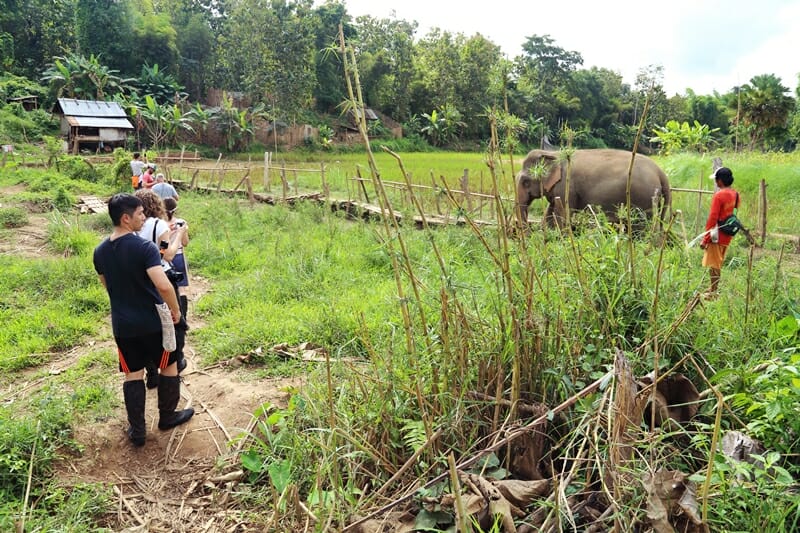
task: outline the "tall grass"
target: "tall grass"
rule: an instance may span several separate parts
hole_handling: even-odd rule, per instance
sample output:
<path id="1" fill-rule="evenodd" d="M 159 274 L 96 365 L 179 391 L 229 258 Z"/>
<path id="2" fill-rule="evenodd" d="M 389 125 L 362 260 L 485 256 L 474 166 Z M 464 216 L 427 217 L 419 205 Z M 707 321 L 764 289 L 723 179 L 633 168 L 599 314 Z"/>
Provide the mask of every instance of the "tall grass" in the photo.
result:
<path id="1" fill-rule="evenodd" d="M 564 234 L 538 230 L 523 238 L 505 227 L 416 227 L 351 220 L 320 205 L 254 206 L 244 201 L 188 192 L 182 195 L 180 213 L 192 227 L 186 254 L 193 271 L 210 280 L 213 289 L 193 306 L 205 325 L 192 331 L 192 340 L 205 364 L 246 354 L 269 374 L 306 373 L 305 387 L 295 392 L 287 409 L 264 406 L 242 457 L 251 483 L 271 487 L 259 495 L 269 510 L 286 509 L 291 487 L 320 520 L 318 527 L 344 524 L 448 471 L 447 456 L 458 462 L 477 455 L 515 424 L 524 423 L 519 405 L 557 405 L 609 371 L 617 353 L 625 353 L 635 375 L 666 371 L 690 357 L 700 365 L 679 367 L 702 387 L 704 375 L 715 376 L 725 395 L 751 380 L 763 360 L 785 361 L 796 347 L 796 333 L 782 334 L 777 324 L 797 313 L 798 267 L 785 248 L 751 254 L 738 237 L 725 262 L 720 299 L 700 303 L 695 296 L 708 285 L 699 249 L 645 239 L 632 242 L 609 225 L 587 226 L 576 216 L 576 231 Z M 91 268 L 89 231 L 99 243 L 109 224 L 100 215 L 81 222 L 52 216 L 47 237 L 58 258 L 0 256 L 0 320 L 0 368 L 9 371 L 46 362 L 53 354 L 97 334 L 107 312 L 107 299 Z M 582 431 L 597 435 L 590 461 L 581 473 L 587 481 L 595 477 L 607 454 L 602 410 L 610 389 L 591 394 L 553 420 L 558 429 L 549 441 L 554 450 L 579 451 Z M 640 457 L 655 458 L 630 465 L 638 470 L 670 466 L 704 474 L 711 457 L 709 436 L 718 406 L 707 400 L 700 407 L 699 420 L 711 426 L 690 433 L 701 459 L 683 456 L 668 434 L 636 443 Z M 327 348 L 327 362 L 288 364 L 266 348 L 278 343 L 297 344 L 308 340 Z M 660 162 L 674 175 L 673 184 L 692 186 L 709 160 L 682 156 Z M 711 525 L 748 530 L 747 512 L 732 515 L 729 503 L 712 495 Z M 737 186 L 748 202 L 761 163 L 722 157 L 734 170 Z M 767 408 L 769 387 L 761 382 L 752 418 L 766 426 L 776 411 Z M 760 494 L 775 497 L 776 505 L 758 511 L 769 516 L 787 500 L 762 474 L 757 474 Z M 627 524 L 643 516 L 640 485 L 630 484 Z M 723 425 L 736 428 L 749 415 L 741 403 L 726 410 Z M 775 219 L 790 218 L 797 196 L 776 197 Z M 381 174 L 405 177 L 396 160 L 376 155 Z M 275 512 L 269 526 L 287 530 L 294 525 L 294 513 Z M 780 426 L 763 434 L 784 447 L 791 435 Z M 734 491 L 725 478 L 714 477 L 713 489 Z M 95 403 L 97 391 L 83 391 L 75 401 Z M 779 466 L 798 474 L 791 457 L 781 458 Z M 577 493 L 587 487 L 577 480 L 563 490 Z M 773 374 L 791 393 L 786 371 Z M 564 459 L 554 452 L 548 459 L 559 466 Z M 491 184 L 499 190 L 503 178 L 498 173 Z M 776 157 L 775 167 L 792 164 Z M 792 407 L 780 405 L 785 418 Z"/>

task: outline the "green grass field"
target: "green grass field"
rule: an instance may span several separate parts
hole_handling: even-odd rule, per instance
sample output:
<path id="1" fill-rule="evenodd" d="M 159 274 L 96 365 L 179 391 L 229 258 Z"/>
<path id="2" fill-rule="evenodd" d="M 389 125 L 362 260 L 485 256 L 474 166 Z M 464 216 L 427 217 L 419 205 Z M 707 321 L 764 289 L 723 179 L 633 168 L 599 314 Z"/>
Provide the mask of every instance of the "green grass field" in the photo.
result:
<path id="1" fill-rule="evenodd" d="M 302 376 L 304 387 L 293 389 L 288 407 L 268 410 L 230 469 L 243 469 L 247 474 L 231 502 L 242 515 L 272 515 L 271 528 L 302 531 L 302 521 L 289 509 L 291 493 L 324 522 L 341 525 L 447 470 L 447 454 L 457 462 L 475 456 L 503 432 L 508 400 L 555 406 L 613 369 L 615 358 L 623 353 L 636 377 L 652 372 L 686 375 L 703 394 L 695 419 L 679 427 L 648 429 L 647 423 L 632 424 L 628 483 L 618 495 L 623 529 L 645 518 L 647 489 L 641 474 L 661 468 L 683 472 L 695 482 L 697 496 L 711 530 L 790 530 L 800 524 L 800 512 L 788 489 L 800 473 L 796 457 L 800 390 L 797 386 L 800 262 L 784 238 L 769 238 L 766 248 L 751 248 L 738 236 L 725 263 L 720 298 L 708 302 L 696 297 L 709 283 L 697 248 L 686 249 L 681 240 L 628 239 L 607 228 L 583 228 L 575 234 L 535 231 L 526 239 L 510 238 L 496 228 L 445 227 L 429 230 L 351 219 L 317 204 L 271 206 L 204 192 L 183 192 L 179 212 L 192 226 L 188 256 L 192 271 L 209 285 L 209 291 L 192 309 L 203 325 L 190 331 L 200 364 L 209 367 L 247 355 L 247 371 L 257 380 Z M 44 496 L 66 490 L 52 475 L 54 462 L 64 449 L 80 449 L 72 428 L 93 423 L 120 406 L 109 400 L 109 376 L 117 374 L 111 356 L 95 353 L 92 342 L 109 342 L 107 299 L 91 268 L 91 251 L 111 227 L 104 215 L 76 215 L 65 200 L 86 191 L 105 196 L 118 189 L 109 173 L 96 181 L 78 181 L 55 171 L 18 167 L 0 173 L 0 219 L 12 222 L 1 230 L 0 362 L 3 403 L 0 416 L 0 526 L 11 528 L 26 496 L 29 466 L 33 464 L 30 526 L 47 529 L 57 520 L 78 530 L 100 530 L 114 511 L 109 478 L 98 491 L 80 483 L 69 486 L 76 499 Z M 620 382 L 612 382 L 586 396 L 552 420 L 547 460 L 558 467 L 549 474 L 571 495 L 592 494 L 613 452 L 607 428 Z M 732 168 L 743 199 L 743 220 L 754 220 L 759 179 L 768 180 L 769 232 L 798 235 L 797 157 L 779 155 L 722 155 L 723 162 Z M 420 184 L 434 175 L 488 174 L 480 154 L 402 154 L 405 167 Z M 738 465 L 710 451 L 721 431 L 742 430 L 763 441 L 771 468 Z M 657 159 L 678 187 L 710 189 L 710 157 L 682 155 Z M 324 346 L 331 356 L 327 363 L 286 360 L 264 348 L 303 342 Z M 675 198 L 690 232 L 711 197 L 685 193 Z M 21 394 L 21 383 L 45 381 L 52 364 L 81 348 L 77 367 Z M 365 155 L 340 156 L 329 162 L 331 175 L 350 176 Z M 398 179 L 397 163 L 380 153 L 376 163 L 384 179 Z M 497 476 L 520 475 L 498 450 Z M 384 495 L 375 492 L 414 455 L 414 459 Z M 418 496 L 437 497 L 451 488 L 444 482 L 425 488 Z M 564 476 L 561 467 L 576 455 L 576 476 Z M 42 420 L 38 430 L 18 421 L 27 418 Z M 452 526 L 453 514 L 444 513 L 440 527 Z M 526 513 L 549 505 L 539 501 L 529 503 Z M 736 482 L 736 470 L 748 477 L 747 486 Z"/>

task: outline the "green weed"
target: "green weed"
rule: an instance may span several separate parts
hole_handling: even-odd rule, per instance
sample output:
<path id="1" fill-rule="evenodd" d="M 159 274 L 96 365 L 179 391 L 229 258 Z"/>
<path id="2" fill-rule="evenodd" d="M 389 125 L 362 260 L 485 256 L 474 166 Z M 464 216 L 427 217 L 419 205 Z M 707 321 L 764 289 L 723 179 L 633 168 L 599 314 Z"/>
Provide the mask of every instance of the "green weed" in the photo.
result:
<path id="1" fill-rule="evenodd" d="M 22 209 L 18 207 L 0 208 L 0 227 L 5 228 L 18 228 L 26 225 L 28 221 L 27 213 Z"/>

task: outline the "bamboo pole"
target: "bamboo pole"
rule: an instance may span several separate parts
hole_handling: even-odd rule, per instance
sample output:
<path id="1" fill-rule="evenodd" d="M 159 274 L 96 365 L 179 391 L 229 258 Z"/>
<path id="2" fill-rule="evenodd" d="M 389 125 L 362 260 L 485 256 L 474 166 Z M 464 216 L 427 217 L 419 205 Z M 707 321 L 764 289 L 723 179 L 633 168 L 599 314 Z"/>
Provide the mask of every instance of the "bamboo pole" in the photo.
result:
<path id="1" fill-rule="evenodd" d="M 761 179 L 759 185 L 759 209 L 760 213 L 759 222 L 759 227 L 761 239 L 761 246 L 764 246 L 767 233 L 767 204 L 766 183 L 764 179 Z"/>

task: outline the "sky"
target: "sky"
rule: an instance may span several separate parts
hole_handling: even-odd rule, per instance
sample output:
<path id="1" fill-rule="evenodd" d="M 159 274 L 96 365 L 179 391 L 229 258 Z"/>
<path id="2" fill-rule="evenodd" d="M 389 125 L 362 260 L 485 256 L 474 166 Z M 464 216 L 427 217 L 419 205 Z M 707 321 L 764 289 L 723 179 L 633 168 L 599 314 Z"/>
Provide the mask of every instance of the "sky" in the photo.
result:
<path id="1" fill-rule="evenodd" d="M 698 95 L 723 94 L 761 74 L 775 74 L 794 96 L 800 70 L 800 0 L 669 0 L 665 2 L 652 2 L 637 0 L 492 0 L 485 2 L 465 0 L 343 0 L 351 17 L 370 15 L 377 18 L 395 18 L 419 23 L 416 39 L 422 38 L 433 28 L 471 36 L 479 33 L 499 46 L 510 60 L 519 54 L 527 36 L 548 34 L 560 48 L 580 53 L 584 60 L 582 68 L 601 67 L 618 72 L 626 83 L 633 85 L 638 72 L 652 65 L 663 67 L 663 85 L 667 95 L 685 94 L 688 87 Z"/>

